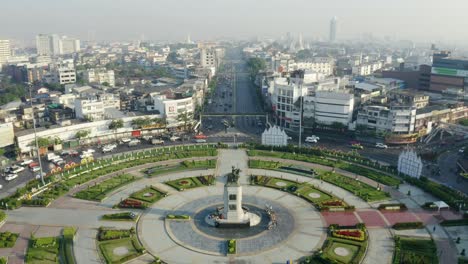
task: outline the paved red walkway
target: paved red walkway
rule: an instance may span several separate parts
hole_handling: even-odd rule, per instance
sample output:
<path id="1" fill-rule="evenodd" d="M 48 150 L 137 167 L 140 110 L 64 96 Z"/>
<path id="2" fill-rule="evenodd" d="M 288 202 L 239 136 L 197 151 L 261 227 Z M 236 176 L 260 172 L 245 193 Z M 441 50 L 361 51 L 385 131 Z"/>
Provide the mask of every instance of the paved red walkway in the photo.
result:
<path id="1" fill-rule="evenodd" d="M 359 211 L 361 212 L 357 212 L 357 213 L 362 220 L 366 225 L 368 227 L 386 227 L 387 225 L 381 215 L 378 211 Z"/>
<path id="2" fill-rule="evenodd" d="M 322 214 L 324 217 L 328 225 L 332 224 L 336 224 L 344 226 L 350 226 L 355 225 L 360 222 L 359 221 L 356 217 L 353 212 L 323 212 Z"/>

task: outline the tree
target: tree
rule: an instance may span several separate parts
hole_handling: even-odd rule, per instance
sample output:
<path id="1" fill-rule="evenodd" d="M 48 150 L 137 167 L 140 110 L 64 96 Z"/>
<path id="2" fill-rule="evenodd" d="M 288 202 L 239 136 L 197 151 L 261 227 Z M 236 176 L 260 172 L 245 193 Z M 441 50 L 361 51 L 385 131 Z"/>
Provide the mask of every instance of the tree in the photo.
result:
<path id="1" fill-rule="evenodd" d="M 166 61 L 174 63 L 178 62 L 178 56 L 176 52 L 170 52 L 167 57 L 166 60 Z"/>
<path id="2" fill-rule="evenodd" d="M 111 85 L 107 82 L 103 82 L 102 85 L 105 86 L 109 87 Z"/>
<path id="3" fill-rule="evenodd" d="M 124 123 L 122 119 L 115 119 L 117 120 L 112 120 L 111 123 L 110 123 L 108 128 L 112 130 L 116 130 L 123 127 L 124 125 Z"/>
<path id="4" fill-rule="evenodd" d="M 144 118 L 137 118 L 132 120 L 132 124 L 134 127 L 141 128 L 145 126 L 148 126 L 152 124 L 152 120 L 150 118 L 146 117 Z"/>
<path id="5" fill-rule="evenodd" d="M 47 147 L 52 144 L 51 143 L 49 138 L 44 138 L 41 137 L 37 138 L 37 143 L 40 148 L 45 147 Z M 31 145 L 35 145 L 36 143 L 34 140 L 31 144 Z"/>
<path id="6" fill-rule="evenodd" d="M 335 130 L 342 131 L 345 127 L 346 129 L 346 126 L 340 122 L 334 122 L 329 126 L 333 129 Z"/>
<path id="7" fill-rule="evenodd" d="M 186 111 L 184 112 L 179 113 L 177 120 L 184 123 L 184 131 L 186 131 L 189 123 L 192 119 L 193 118 L 192 114 Z"/>
<path id="8" fill-rule="evenodd" d="M 255 77 L 259 72 L 260 71 L 266 69 L 266 63 L 264 59 L 258 58 L 250 58 L 247 62 L 247 63 L 251 77 Z"/>
<path id="9" fill-rule="evenodd" d="M 79 131 L 75 134 L 75 136 L 76 138 L 81 139 L 88 137 L 90 135 L 90 131 L 88 130 L 81 130 Z"/>

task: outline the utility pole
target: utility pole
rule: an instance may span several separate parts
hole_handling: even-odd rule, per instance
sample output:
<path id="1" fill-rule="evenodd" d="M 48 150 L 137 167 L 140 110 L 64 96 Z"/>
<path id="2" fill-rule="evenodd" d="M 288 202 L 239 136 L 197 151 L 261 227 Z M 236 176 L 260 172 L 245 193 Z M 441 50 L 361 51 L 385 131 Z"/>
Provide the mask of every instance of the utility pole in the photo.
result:
<path id="1" fill-rule="evenodd" d="M 39 174 L 40 172 L 40 178 L 43 185 L 45 185 L 45 184 L 43 176 L 43 170 L 42 163 L 39 150 L 39 146 L 37 137 L 36 124 L 35 118 L 34 109 L 32 101 L 32 86 L 30 83 L 29 87 L 30 103 L 31 109 L 32 107 L 32 112 L 33 126 L 35 142 L 38 160 L 40 168 Z"/>
<path id="2" fill-rule="evenodd" d="M 303 103 L 303 98 L 301 95 L 300 100 L 300 106 L 299 123 L 299 135 L 298 144 L 299 148 L 301 148 L 301 144 L 302 130 L 302 119 Z"/>

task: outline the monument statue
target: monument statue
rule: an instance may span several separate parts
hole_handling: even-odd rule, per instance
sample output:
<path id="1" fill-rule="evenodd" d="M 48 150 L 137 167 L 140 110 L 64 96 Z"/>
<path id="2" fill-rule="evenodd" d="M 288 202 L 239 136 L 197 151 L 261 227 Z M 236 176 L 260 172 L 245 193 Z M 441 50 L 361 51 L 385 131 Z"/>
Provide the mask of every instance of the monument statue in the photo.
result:
<path id="1" fill-rule="evenodd" d="M 236 167 L 232 166 L 232 170 L 230 174 L 227 175 L 227 183 L 238 183 L 239 176 L 240 172 L 240 169 L 238 168 L 234 168 Z"/>

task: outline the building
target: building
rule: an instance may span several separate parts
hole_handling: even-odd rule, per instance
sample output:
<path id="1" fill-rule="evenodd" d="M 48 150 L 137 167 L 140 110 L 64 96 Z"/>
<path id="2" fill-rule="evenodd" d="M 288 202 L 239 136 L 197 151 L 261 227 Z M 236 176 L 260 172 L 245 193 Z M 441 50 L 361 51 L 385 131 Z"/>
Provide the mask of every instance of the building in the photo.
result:
<path id="1" fill-rule="evenodd" d="M 388 97 L 392 100 L 395 101 L 400 104 L 415 106 L 417 110 L 425 107 L 429 105 L 429 96 L 423 93 L 415 91 L 416 90 L 400 89 L 393 89 L 388 93 Z"/>
<path id="2" fill-rule="evenodd" d="M 63 84 L 76 83 L 76 74 L 75 69 L 66 67 L 61 67 L 59 68 L 54 70 L 53 73 L 55 78 L 53 81 L 54 83 Z"/>
<path id="3" fill-rule="evenodd" d="M 431 71 L 430 84 L 430 91 L 441 92 L 445 90 L 453 89 L 462 91 L 465 95 L 468 94 L 468 58 L 459 58 L 451 57 L 451 52 L 441 52 L 433 55 L 433 63 Z"/>
<path id="4" fill-rule="evenodd" d="M 390 78 L 399 79 L 405 82 L 405 87 L 414 89 L 425 90 L 429 90 L 430 86 L 431 72 L 431 66 L 427 65 L 421 65 L 416 69 L 409 68 L 411 69 L 404 68 L 396 70 L 388 71 L 382 71 L 382 77 L 386 78 Z"/>
<path id="5" fill-rule="evenodd" d="M 92 121 L 96 121 L 103 120 L 105 115 L 104 106 L 103 102 L 102 101 L 97 99 L 98 98 L 77 98 L 75 101 L 75 115 L 77 119 L 83 119 Z"/>
<path id="6" fill-rule="evenodd" d="M 316 72 L 324 75 L 327 76 L 333 75 L 333 73 L 335 65 L 334 60 L 330 58 L 314 58 L 313 60 L 307 61 L 296 62 L 292 63 L 288 63 L 286 71 L 291 72 L 289 71 L 299 70 L 299 69 L 303 70 Z"/>
<path id="7" fill-rule="evenodd" d="M 375 71 L 382 69 L 383 65 L 384 64 L 380 61 L 376 61 L 378 62 L 368 63 L 366 63 L 355 66 L 352 67 L 352 73 L 353 75 L 364 76 L 372 75 Z"/>
<path id="8" fill-rule="evenodd" d="M 334 42 L 336 41 L 337 29 L 337 18 L 336 16 L 332 18 L 330 22 L 329 35 L 329 41 L 333 43 Z"/>
<path id="9" fill-rule="evenodd" d="M 59 53 L 62 54 L 68 54 L 75 53 L 80 51 L 80 41 L 79 39 L 71 38 L 64 36 L 59 41 Z"/>
<path id="10" fill-rule="evenodd" d="M 112 87 L 116 86 L 115 85 L 115 75 L 113 70 L 107 70 L 103 68 L 98 68 L 100 69 L 92 69 L 86 70 L 83 74 L 83 78 L 89 83 L 93 83 L 106 84 Z"/>
<path id="11" fill-rule="evenodd" d="M 11 52 L 10 41 L 8 40 L 0 40 L 0 70 L 2 69 L 2 65 L 4 65 L 8 60 L 11 56 Z"/>
<path id="12" fill-rule="evenodd" d="M 389 108 L 385 106 L 373 106 L 365 106 L 358 111 L 356 123 L 356 127 L 358 130 L 362 128 L 374 132 L 390 134 L 411 134 L 415 132 L 416 111 L 416 107 L 412 106 L 400 106 L 396 105 Z"/>
<path id="13" fill-rule="evenodd" d="M 202 48 L 200 51 L 200 65 L 205 68 L 215 67 L 217 66 L 216 55 L 216 50 L 213 48 Z"/>
<path id="14" fill-rule="evenodd" d="M 313 124 L 308 124 L 307 119 L 312 119 L 317 124 L 330 125 L 334 123 L 339 123 L 346 127 L 351 123 L 353 114 L 354 104 L 354 95 L 343 90 L 341 91 L 318 91 L 309 96 L 305 96 L 303 108 L 304 126 L 310 126 Z"/>
<path id="15" fill-rule="evenodd" d="M 14 143 L 14 136 L 13 123 L 11 122 L 7 122 L 9 123 L 1 123 L 0 126 L 0 147 L 3 148 L 7 146 L 15 144 Z"/>
<path id="16" fill-rule="evenodd" d="M 168 123 L 168 127 L 176 127 L 181 125 L 185 122 L 178 117 L 181 115 L 187 115 L 187 117 L 193 117 L 193 115 L 195 108 L 194 101 L 192 97 L 184 97 L 180 95 L 170 95 L 158 93 L 150 93 L 150 100 L 148 105 L 146 105 L 146 110 L 156 112 L 165 118 Z M 193 120 L 191 118 L 187 123 L 192 123 Z"/>
<path id="17" fill-rule="evenodd" d="M 40 34 L 36 36 L 36 46 L 37 54 L 40 55 L 48 55 L 46 56 L 56 55 L 60 54 L 60 39 L 58 35 L 54 34 L 51 35 L 47 34 Z"/>

